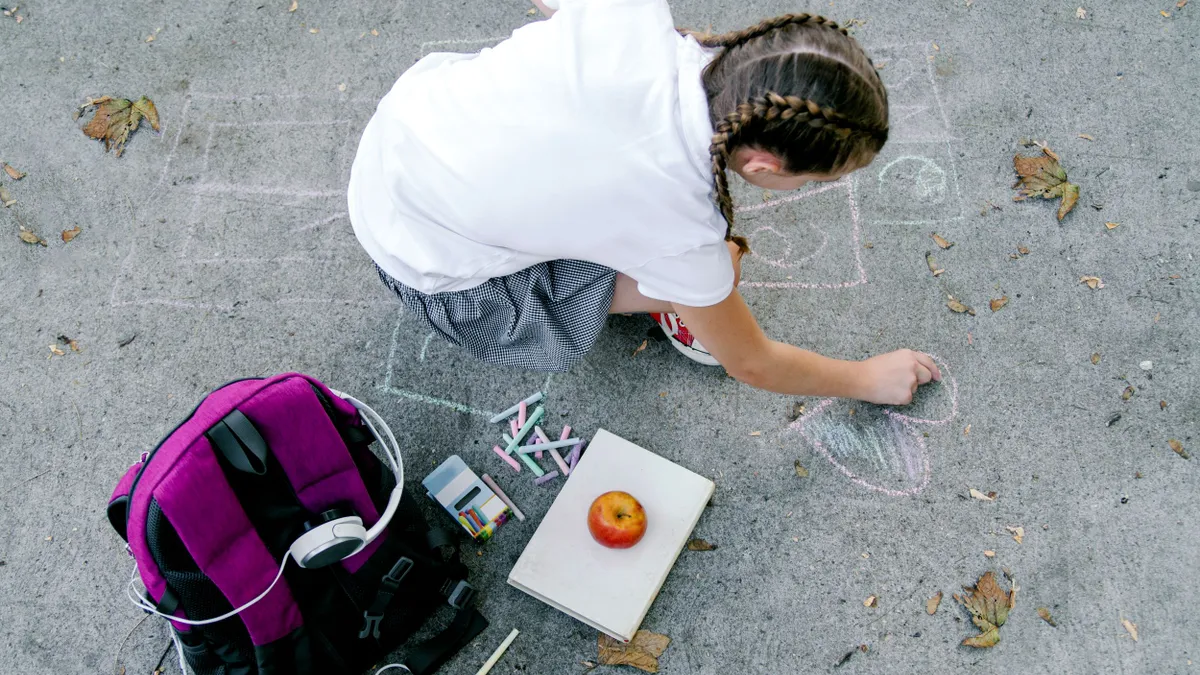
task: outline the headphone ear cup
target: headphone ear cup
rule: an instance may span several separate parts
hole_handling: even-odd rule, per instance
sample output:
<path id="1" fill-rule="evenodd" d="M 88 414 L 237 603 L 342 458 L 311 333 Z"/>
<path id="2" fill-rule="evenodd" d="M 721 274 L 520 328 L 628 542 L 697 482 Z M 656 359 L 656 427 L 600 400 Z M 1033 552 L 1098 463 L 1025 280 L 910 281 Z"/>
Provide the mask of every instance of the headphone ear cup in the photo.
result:
<path id="1" fill-rule="evenodd" d="M 349 511 L 334 509 L 325 512 L 304 524 L 305 531 L 290 547 L 289 552 L 298 565 L 307 569 L 321 568 L 336 563 L 361 551 L 366 545 L 367 530 L 363 525 L 361 518 Z"/>

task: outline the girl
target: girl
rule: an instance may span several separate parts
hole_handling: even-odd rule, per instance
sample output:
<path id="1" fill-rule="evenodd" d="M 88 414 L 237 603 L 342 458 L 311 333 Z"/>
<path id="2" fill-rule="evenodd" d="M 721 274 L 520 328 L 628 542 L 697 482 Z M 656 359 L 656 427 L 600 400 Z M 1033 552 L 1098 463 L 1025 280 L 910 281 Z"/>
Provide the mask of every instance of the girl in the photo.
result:
<path id="1" fill-rule="evenodd" d="M 833 181 L 870 163 L 888 138 L 887 96 L 875 68 L 856 41 L 829 19 L 805 14 L 783 15 L 742 31 L 713 36 L 677 34 L 665 0 L 562 0 L 560 12 L 534 0 L 550 19 L 523 27 L 498 46 L 475 54 L 430 54 L 406 72 L 382 101 L 363 134 L 349 182 L 349 213 L 358 239 L 375 262 L 382 280 L 429 329 L 487 362 L 548 371 L 565 371 L 591 349 L 609 313 L 653 312 L 679 350 L 700 361 L 724 366 L 729 374 L 755 387 L 786 394 L 849 397 L 882 404 L 908 404 L 919 385 L 941 377 L 928 355 L 903 349 L 857 362 L 832 359 L 766 338 L 737 290 L 746 240 L 734 235 L 734 211 L 725 174 L 731 170 L 753 185 L 773 191 L 798 189 L 810 181 Z"/>

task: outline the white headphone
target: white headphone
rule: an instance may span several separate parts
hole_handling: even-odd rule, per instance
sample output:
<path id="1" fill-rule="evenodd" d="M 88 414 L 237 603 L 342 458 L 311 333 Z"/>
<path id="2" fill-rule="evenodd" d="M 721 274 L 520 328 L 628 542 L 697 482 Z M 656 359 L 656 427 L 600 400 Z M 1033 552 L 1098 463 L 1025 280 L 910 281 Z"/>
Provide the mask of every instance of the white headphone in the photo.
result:
<path id="1" fill-rule="evenodd" d="M 403 491 L 404 481 L 403 465 L 398 444 L 390 428 L 380 415 L 365 403 L 345 393 L 331 389 L 332 393 L 348 402 L 358 410 L 363 421 L 380 446 L 395 476 L 396 484 L 378 521 L 372 528 L 366 529 L 360 516 L 347 509 L 336 508 L 325 511 L 304 524 L 304 533 L 293 542 L 283 559 L 278 572 L 269 586 L 259 595 L 245 604 L 221 616 L 202 620 L 189 620 L 160 612 L 136 591 L 137 569 L 136 564 L 127 591 L 127 596 L 139 608 L 177 623 L 188 625 L 207 625 L 233 617 L 265 598 L 280 580 L 289 559 L 293 559 L 300 567 L 310 569 L 332 565 L 358 553 L 375 540 L 387 528 L 399 505 Z"/>

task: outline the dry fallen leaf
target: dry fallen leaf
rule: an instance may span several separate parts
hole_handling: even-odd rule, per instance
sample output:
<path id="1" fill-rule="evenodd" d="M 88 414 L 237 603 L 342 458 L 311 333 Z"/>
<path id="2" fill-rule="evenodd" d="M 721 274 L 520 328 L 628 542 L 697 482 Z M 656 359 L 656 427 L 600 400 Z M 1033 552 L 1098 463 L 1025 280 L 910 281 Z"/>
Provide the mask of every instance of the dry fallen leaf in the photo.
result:
<path id="1" fill-rule="evenodd" d="M 1090 141 L 1094 141 L 1094 138 L 1090 135 L 1085 133 L 1082 133 L 1078 134 L 1078 138 L 1084 139 Z"/>
<path id="2" fill-rule="evenodd" d="M 1010 299 L 1006 295 L 999 299 L 992 299 L 989 304 L 991 311 L 995 312 L 998 311 L 1007 304 Z"/>
<path id="3" fill-rule="evenodd" d="M 963 640 L 962 645 L 978 648 L 992 647 L 1000 641 L 999 629 L 1006 621 L 1015 601 L 1015 583 L 1013 592 L 1007 592 L 1000 588 L 992 572 L 988 571 L 981 576 L 974 587 L 964 587 L 964 595 L 954 594 L 953 597 L 971 613 L 973 623 L 980 629 L 980 634 Z"/>
<path id="4" fill-rule="evenodd" d="M 58 356 L 65 356 L 65 352 L 55 344 L 49 345 L 49 349 L 53 355 Z"/>
<path id="5" fill-rule="evenodd" d="M 947 249 L 953 246 L 954 242 L 948 241 L 936 233 L 931 233 L 931 237 L 939 247 L 943 249 Z"/>
<path id="6" fill-rule="evenodd" d="M 992 558 L 996 555 L 994 550 L 985 550 L 984 549 L 983 554 L 985 557 Z"/>
<path id="7" fill-rule="evenodd" d="M 801 478 L 808 477 L 809 473 L 807 469 L 801 464 L 799 460 L 794 461 L 794 467 L 796 475 Z"/>
<path id="8" fill-rule="evenodd" d="M 1027 247 L 1021 246 L 1018 249 L 1019 254 L 1024 255 L 1029 255 L 1030 251 Z"/>
<path id="9" fill-rule="evenodd" d="M 1100 277 L 1094 276 L 1082 276 L 1079 283 L 1086 284 L 1089 288 L 1094 290 L 1104 288 L 1105 286 Z"/>
<path id="10" fill-rule="evenodd" d="M 1059 163 L 1057 155 L 1047 147 L 1041 146 L 1044 154 L 1031 157 L 1015 154 L 1013 161 L 1014 168 L 1019 177 L 1013 188 L 1019 191 L 1013 199 L 1019 201 L 1032 197 L 1047 199 L 1062 198 L 1056 217 L 1061 221 L 1068 212 L 1072 210 L 1079 198 L 1080 194 L 1078 185 L 1068 182 L 1066 173 Z"/>
<path id="11" fill-rule="evenodd" d="M 1136 391 L 1135 387 L 1129 384 L 1123 391 L 1121 396 L 1122 400 L 1130 400 Z"/>
<path id="12" fill-rule="evenodd" d="M 951 297 L 946 304 L 948 308 L 957 313 L 967 313 L 973 317 L 975 314 L 975 310 Z"/>
<path id="13" fill-rule="evenodd" d="M 863 602 L 863 607 L 873 608 L 877 606 L 877 596 L 871 595 L 866 598 Z"/>
<path id="14" fill-rule="evenodd" d="M 1135 624 L 1127 619 L 1123 618 L 1121 620 L 1122 624 L 1136 643 L 1138 640 L 1138 633 L 1136 624 Z"/>
<path id="15" fill-rule="evenodd" d="M 647 348 L 648 344 L 648 340 L 644 340 L 635 350 L 632 355 L 635 356 L 643 351 Z"/>
<path id="16" fill-rule="evenodd" d="M 927 614 L 934 615 L 938 608 L 943 597 L 943 593 L 939 591 L 927 600 L 925 605 Z"/>
<path id="17" fill-rule="evenodd" d="M 1186 451 L 1181 442 L 1175 439 L 1170 439 L 1168 442 L 1169 447 L 1180 456 L 1185 459 L 1190 459 L 1190 454 Z"/>
<path id="18" fill-rule="evenodd" d="M 972 498 L 983 501 L 995 501 L 996 496 L 996 492 L 990 492 L 986 494 L 974 488 L 970 488 L 969 493 Z"/>
<path id="19" fill-rule="evenodd" d="M 81 229 L 78 225 L 73 228 L 69 230 L 62 231 L 61 236 L 62 240 L 64 243 L 72 241 L 73 239 L 81 233 Z"/>
<path id="20" fill-rule="evenodd" d="M 963 434 L 965 436 L 969 435 L 971 430 L 971 424 L 968 424 L 965 428 Z"/>
<path id="21" fill-rule="evenodd" d="M 106 151 L 115 149 L 117 157 L 121 156 L 131 133 L 139 127 L 142 119 L 146 120 L 156 132 L 160 130 L 158 114 L 156 108 L 151 100 L 143 96 L 135 102 L 125 99 L 115 99 L 109 96 L 104 96 L 97 99 L 91 99 L 79 109 L 79 114 L 86 112 L 88 108 L 95 108 L 93 117 L 83 129 L 86 136 L 105 142 Z"/>
<path id="22" fill-rule="evenodd" d="M 1098 352 L 1092 354 L 1090 358 L 1092 365 L 1098 365 L 1101 361 L 1101 356 Z"/>
<path id="23" fill-rule="evenodd" d="M 1117 228 L 1119 225 L 1119 223 L 1113 222 L 1105 222 L 1105 225 L 1107 229 L 1111 230 Z"/>
<path id="24" fill-rule="evenodd" d="M 289 12 L 295 12 L 298 8 L 298 0 L 292 0 L 290 7 L 288 9 Z"/>
<path id="25" fill-rule="evenodd" d="M 1047 623 L 1053 627 L 1057 627 L 1057 623 L 1051 615 L 1049 611 L 1046 607 L 1041 607 L 1036 610 L 1038 615 Z"/>
<path id="26" fill-rule="evenodd" d="M 687 542 L 687 549 L 691 551 L 709 551 L 717 549 L 718 546 L 700 538 L 693 538 Z"/>
<path id="27" fill-rule="evenodd" d="M 0 162 L 4 170 L 14 181 L 18 181 L 25 177 L 26 173 L 19 171 L 14 167 L 6 163 Z"/>
<path id="28" fill-rule="evenodd" d="M 752 437 L 758 437 L 762 436 L 762 431 L 754 431 L 749 434 Z"/>
<path id="29" fill-rule="evenodd" d="M 1177 0 L 1179 1 L 1175 5 L 1177 9 L 1182 9 L 1187 5 L 1189 0 Z"/>
<path id="30" fill-rule="evenodd" d="M 1086 18 L 1086 10 L 1082 7 L 1078 7 L 1076 11 L 1076 17 L 1081 20 Z"/>
<path id="31" fill-rule="evenodd" d="M 941 275 L 944 271 L 944 269 L 938 268 L 934 259 L 931 252 L 926 252 L 926 261 L 929 268 L 932 274 L 936 277 Z"/>
<path id="32" fill-rule="evenodd" d="M 1013 536 L 1012 538 L 1019 544 L 1023 544 L 1024 531 L 1023 527 L 1019 526 L 1006 526 L 1006 530 L 1008 530 Z"/>
<path id="33" fill-rule="evenodd" d="M 1160 400 L 1160 410 L 1165 410 L 1168 406 L 1167 402 L 1164 400 Z"/>
<path id="34" fill-rule="evenodd" d="M 658 659 L 670 643 L 670 637 L 639 629 L 629 643 L 625 644 L 601 632 L 598 638 L 598 662 L 602 665 L 629 665 L 649 673 L 658 673 Z"/>
<path id="35" fill-rule="evenodd" d="M 1164 10 L 1160 10 L 1159 14 L 1165 18 L 1170 18 L 1171 14 Z"/>
<path id="36" fill-rule="evenodd" d="M 0 203 L 6 208 L 7 208 L 17 203 L 3 186 L 0 186 Z"/>

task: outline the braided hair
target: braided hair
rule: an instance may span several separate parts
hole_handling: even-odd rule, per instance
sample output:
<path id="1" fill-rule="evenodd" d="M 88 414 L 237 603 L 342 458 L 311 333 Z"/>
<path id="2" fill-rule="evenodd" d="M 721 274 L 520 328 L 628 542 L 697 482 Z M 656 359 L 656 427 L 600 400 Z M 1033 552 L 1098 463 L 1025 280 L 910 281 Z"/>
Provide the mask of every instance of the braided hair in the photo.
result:
<path id="1" fill-rule="evenodd" d="M 718 207 L 727 223 L 727 239 L 736 242 L 743 251 L 749 251 L 746 239 L 733 235 L 734 210 L 726 173 L 731 154 L 737 147 L 753 147 L 770 152 L 783 159 L 783 170 L 793 174 L 812 173 L 828 174 L 865 164 L 883 147 L 888 135 L 887 94 L 876 69 L 859 44 L 842 27 L 825 17 L 808 14 L 789 14 L 772 18 L 744 30 L 715 35 L 687 32 L 707 47 L 721 49 L 705 69 L 703 79 L 714 129 L 710 149 L 713 183 Z"/>

